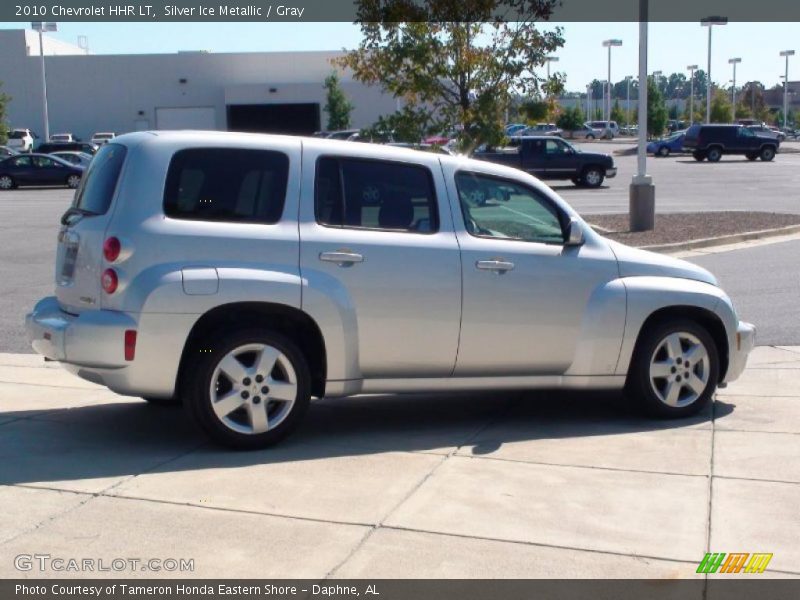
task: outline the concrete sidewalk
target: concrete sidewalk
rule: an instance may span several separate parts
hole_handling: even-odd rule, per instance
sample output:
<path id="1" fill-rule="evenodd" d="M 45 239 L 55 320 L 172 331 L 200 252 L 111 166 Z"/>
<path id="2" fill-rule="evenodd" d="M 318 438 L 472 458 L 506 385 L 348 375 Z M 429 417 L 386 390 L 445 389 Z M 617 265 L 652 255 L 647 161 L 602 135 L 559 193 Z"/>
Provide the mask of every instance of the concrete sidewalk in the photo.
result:
<path id="1" fill-rule="evenodd" d="M 300 433 L 273 450 L 241 454 L 209 446 L 177 409 L 152 407 L 139 400 L 117 396 L 30 355 L 0 355 L 0 578 L 62 576 L 61 572 L 16 571 L 14 556 L 41 552 L 66 559 L 194 559 L 194 573 L 89 573 L 85 576 L 301 577 L 405 578 L 409 577 L 690 578 L 706 552 L 766 552 L 775 554 L 765 576 L 800 577 L 800 347 L 759 347 L 742 379 L 719 393 L 711 411 L 687 421 L 658 422 L 637 418 L 613 395 L 550 393 L 353 398 L 315 402 Z"/>

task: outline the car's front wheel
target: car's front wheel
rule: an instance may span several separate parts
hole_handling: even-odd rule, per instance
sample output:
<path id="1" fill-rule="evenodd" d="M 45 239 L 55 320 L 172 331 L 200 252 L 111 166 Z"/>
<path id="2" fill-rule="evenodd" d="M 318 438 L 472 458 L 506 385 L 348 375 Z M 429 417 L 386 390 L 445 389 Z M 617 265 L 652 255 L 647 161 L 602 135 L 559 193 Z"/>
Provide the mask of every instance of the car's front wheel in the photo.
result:
<path id="1" fill-rule="evenodd" d="M 703 409 L 711 400 L 719 379 L 719 355 L 713 339 L 705 328 L 693 321 L 684 319 L 675 319 L 658 323 L 642 333 L 634 352 L 626 384 L 626 392 L 629 398 L 635 401 L 651 416 L 662 418 L 676 418 L 692 415 Z"/>
<path id="2" fill-rule="evenodd" d="M 605 173 L 602 168 L 594 166 L 589 166 L 584 169 L 581 176 L 581 182 L 585 187 L 596 188 L 603 184 Z"/>
<path id="3" fill-rule="evenodd" d="M 773 160 L 775 156 L 775 148 L 768 146 L 763 147 L 760 152 L 760 157 L 762 161 L 768 162 Z"/>
<path id="4" fill-rule="evenodd" d="M 658 156 L 663 157 L 668 157 L 670 153 L 670 149 L 669 148 L 665 146 L 661 146 L 658 151 Z"/>
<path id="5" fill-rule="evenodd" d="M 185 405 L 191 416 L 211 438 L 220 443 L 238 449 L 254 449 L 263 448 L 278 442 L 296 428 L 308 408 L 310 400 L 310 377 L 308 364 L 303 354 L 291 340 L 279 334 L 264 329 L 240 329 L 215 336 L 198 348 L 195 356 L 185 371 L 182 387 Z"/>

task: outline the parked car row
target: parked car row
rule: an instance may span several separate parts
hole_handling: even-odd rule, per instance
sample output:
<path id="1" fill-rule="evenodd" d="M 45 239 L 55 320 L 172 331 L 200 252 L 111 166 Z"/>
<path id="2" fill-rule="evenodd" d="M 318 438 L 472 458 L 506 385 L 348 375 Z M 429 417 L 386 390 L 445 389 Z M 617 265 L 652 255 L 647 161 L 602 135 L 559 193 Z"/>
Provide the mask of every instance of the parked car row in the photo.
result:
<path id="1" fill-rule="evenodd" d="M 48 140 L 41 142 L 37 142 L 40 138 L 33 130 L 25 128 L 16 128 L 9 131 L 7 147 L 17 152 L 32 152 L 49 153 L 56 150 L 88 152 L 93 155 L 97 151 L 98 147 L 113 140 L 118 135 L 114 132 L 97 132 L 92 135 L 90 142 L 83 142 L 80 138 L 69 132 L 51 134 Z"/>

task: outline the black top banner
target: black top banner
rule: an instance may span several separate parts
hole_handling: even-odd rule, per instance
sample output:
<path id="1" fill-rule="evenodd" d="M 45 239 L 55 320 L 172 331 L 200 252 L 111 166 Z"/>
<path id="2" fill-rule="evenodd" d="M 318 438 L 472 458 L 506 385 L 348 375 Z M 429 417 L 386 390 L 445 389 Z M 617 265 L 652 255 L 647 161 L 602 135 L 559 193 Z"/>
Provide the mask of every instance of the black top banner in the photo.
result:
<path id="1" fill-rule="evenodd" d="M 648 0 L 288 0 L 284 3 L 265 0 L 3 0 L 0 4 L 0 21 L 19 22 L 41 21 L 70 22 L 104 21 L 113 22 L 236 22 L 354 22 L 366 14 L 373 17 L 365 20 L 418 21 L 502 21 L 539 20 L 536 15 L 550 13 L 549 21 L 558 22 L 614 22 L 639 21 L 640 3 Z M 649 0 L 649 21 L 654 22 L 693 22 L 710 17 L 724 17 L 733 22 L 773 22 L 800 21 L 800 0 Z"/>

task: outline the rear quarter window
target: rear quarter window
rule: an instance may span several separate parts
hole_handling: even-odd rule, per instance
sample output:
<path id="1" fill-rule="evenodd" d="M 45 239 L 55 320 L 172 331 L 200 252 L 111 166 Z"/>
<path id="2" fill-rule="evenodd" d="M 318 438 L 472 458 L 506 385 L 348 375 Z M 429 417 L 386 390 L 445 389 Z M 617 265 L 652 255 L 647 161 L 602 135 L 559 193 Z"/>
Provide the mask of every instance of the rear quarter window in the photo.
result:
<path id="1" fill-rule="evenodd" d="M 110 206 L 127 153 L 127 148 L 119 144 L 107 144 L 94 157 L 82 179 L 82 183 L 77 192 L 73 202 L 73 206 L 98 215 L 105 214 Z"/>
<path id="2" fill-rule="evenodd" d="M 279 221 L 283 211 L 288 178 L 289 164 L 288 156 L 277 151 L 220 148 L 195 148 L 177 151 L 171 161 L 167 176 L 164 199 L 164 211 L 166 216 L 173 218 L 210 221 L 261 223 L 273 224 Z"/>

